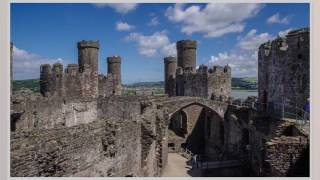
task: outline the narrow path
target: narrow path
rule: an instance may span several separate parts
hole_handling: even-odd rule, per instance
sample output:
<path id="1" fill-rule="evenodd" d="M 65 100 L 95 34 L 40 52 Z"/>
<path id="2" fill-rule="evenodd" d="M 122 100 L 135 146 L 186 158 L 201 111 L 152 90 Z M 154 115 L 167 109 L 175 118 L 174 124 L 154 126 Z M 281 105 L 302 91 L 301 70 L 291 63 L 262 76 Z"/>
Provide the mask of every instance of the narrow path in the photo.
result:
<path id="1" fill-rule="evenodd" d="M 164 177 L 200 177 L 201 173 L 200 174 L 200 170 L 193 170 L 191 169 L 191 165 L 187 165 L 187 159 L 181 156 L 180 154 L 176 153 L 168 153 L 168 162 L 166 167 L 165 167 L 161 176 Z"/>

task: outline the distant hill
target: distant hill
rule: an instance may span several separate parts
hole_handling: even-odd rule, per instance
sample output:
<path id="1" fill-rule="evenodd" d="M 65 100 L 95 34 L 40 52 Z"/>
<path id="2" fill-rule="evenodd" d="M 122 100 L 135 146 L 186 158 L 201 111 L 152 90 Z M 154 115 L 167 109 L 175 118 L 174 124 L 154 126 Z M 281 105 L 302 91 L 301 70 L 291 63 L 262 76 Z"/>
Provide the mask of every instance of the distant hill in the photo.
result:
<path id="1" fill-rule="evenodd" d="M 232 78 L 232 89 L 249 90 L 256 90 L 257 88 L 257 81 L 256 77 L 247 77 L 243 78 Z M 39 79 L 30 79 L 28 80 L 14 80 L 13 83 L 13 91 L 25 89 L 29 89 L 35 92 L 40 92 Z M 142 87 L 149 88 L 164 88 L 164 83 L 163 81 L 160 81 L 156 82 L 140 82 L 129 84 L 124 84 L 124 87 L 129 88 L 138 88 Z"/>
<path id="2" fill-rule="evenodd" d="M 28 80 L 14 80 L 12 83 L 12 88 L 13 88 L 12 90 L 14 91 L 26 89 L 32 90 L 34 92 L 40 92 L 40 88 L 39 81 L 41 80 L 37 79 L 30 79 Z"/>

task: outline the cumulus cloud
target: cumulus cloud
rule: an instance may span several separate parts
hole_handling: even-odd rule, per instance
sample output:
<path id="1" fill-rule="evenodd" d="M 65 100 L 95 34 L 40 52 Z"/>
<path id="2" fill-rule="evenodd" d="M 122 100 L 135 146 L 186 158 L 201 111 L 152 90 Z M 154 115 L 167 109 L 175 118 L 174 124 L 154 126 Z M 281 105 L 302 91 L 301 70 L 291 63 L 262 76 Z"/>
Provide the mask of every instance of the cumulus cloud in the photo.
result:
<path id="1" fill-rule="evenodd" d="M 281 37 L 285 37 L 289 32 L 293 30 L 293 28 L 290 28 L 279 32 L 278 35 Z"/>
<path id="2" fill-rule="evenodd" d="M 15 45 L 13 48 L 13 79 L 28 79 L 39 78 L 40 76 L 40 65 L 43 64 L 53 64 L 58 62 L 62 63 L 66 63 L 66 61 L 61 58 L 46 58 L 41 56 L 37 54 L 31 53 L 25 50 L 17 48 Z"/>
<path id="3" fill-rule="evenodd" d="M 119 21 L 121 22 L 117 22 L 116 25 L 116 29 L 119 31 L 129 31 L 135 28 L 133 27 L 135 26 L 131 25 L 127 24 L 129 23 L 123 22 Z"/>
<path id="4" fill-rule="evenodd" d="M 290 17 L 286 16 L 282 18 L 281 18 L 279 13 L 277 13 L 273 15 L 268 18 L 267 21 L 268 24 L 272 24 L 276 23 L 281 24 L 289 24 L 289 18 Z"/>
<path id="5" fill-rule="evenodd" d="M 268 33 L 257 33 L 257 29 L 252 29 L 244 36 L 238 38 L 238 42 L 234 48 L 227 52 L 222 52 L 212 56 L 209 58 L 208 63 L 209 66 L 218 65 L 223 66 L 227 64 L 232 68 L 232 76 L 236 77 L 240 77 L 257 76 L 257 67 L 258 47 L 263 43 L 267 41 L 275 38 L 274 36 Z"/>
<path id="6" fill-rule="evenodd" d="M 153 17 L 148 24 L 148 26 L 155 26 L 159 25 L 159 22 L 158 17 Z"/>
<path id="7" fill-rule="evenodd" d="M 126 40 L 136 42 L 137 44 L 139 54 L 149 57 L 153 57 L 154 56 L 158 53 L 162 53 L 163 55 L 168 56 L 175 55 L 176 53 L 176 49 L 174 43 L 171 43 L 165 31 L 160 31 L 162 32 L 156 32 L 150 35 L 144 35 L 140 33 L 130 33 L 126 38 Z"/>
<path id="8" fill-rule="evenodd" d="M 127 14 L 127 13 L 136 9 L 138 5 L 137 3 L 95 3 L 94 5 L 97 7 L 101 8 L 106 7 L 110 7 L 114 9 L 115 9 L 116 12 L 123 14 Z"/>
<path id="9" fill-rule="evenodd" d="M 244 50 L 256 50 L 259 46 L 261 44 L 270 40 L 274 38 L 271 34 L 267 33 L 265 33 L 257 34 L 257 30 L 255 29 L 253 29 L 249 31 L 244 37 L 240 37 L 238 40 L 237 46 L 241 49 Z"/>
<path id="10" fill-rule="evenodd" d="M 259 12 L 263 5 L 259 4 L 252 4 L 244 3 L 240 4 L 230 3 L 222 4 L 224 3 L 215 3 L 211 4 L 208 4 L 203 7 L 199 5 L 193 5 L 188 7 L 183 4 L 175 4 L 172 8 L 172 6 L 167 9 L 165 15 L 170 21 L 182 24 L 181 31 L 189 35 L 196 33 L 201 33 L 207 38 L 213 38 L 222 36 L 229 33 L 233 33 L 242 32 L 245 26 L 245 20 L 254 16 Z"/>

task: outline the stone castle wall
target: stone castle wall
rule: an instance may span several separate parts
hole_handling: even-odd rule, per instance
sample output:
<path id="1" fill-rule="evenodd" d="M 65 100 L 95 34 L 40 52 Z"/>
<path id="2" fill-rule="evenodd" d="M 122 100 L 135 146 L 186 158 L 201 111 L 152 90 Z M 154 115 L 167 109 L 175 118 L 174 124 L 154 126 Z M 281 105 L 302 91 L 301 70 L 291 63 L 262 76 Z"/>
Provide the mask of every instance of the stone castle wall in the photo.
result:
<path id="1" fill-rule="evenodd" d="M 177 42 L 177 60 L 173 57 L 165 57 L 165 93 L 171 96 L 193 96 L 207 98 L 220 99 L 225 100 L 230 96 L 231 90 L 231 68 L 228 66 L 223 67 L 219 66 L 215 66 L 211 68 L 202 65 L 196 70 L 196 54 L 197 42 L 190 40 L 182 40 Z"/>
<path id="2" fill-rule="evenodd" d="M 259 102 L 264 103 L 284 104 L 288 106 L 302 108 L 310 96 L 310 78 L 309 69 L 310 63 L 309 40 L 309 28 L 290 31 L 287 36 L 283 38 L 278 38 L 270 42 L 265 43 L 260 46 L 258 54 L 258 96 Z"/>
<path id="3" fill-rule="evenodd" d="M 108 73 L 106 76 L 102 75 L 98 75 L 98 57 L 99 43 L 95 41 L 82 41 L 78 43 L 78 64 L 69 64 L 65 70 L 64 69 L 62 63 L 55 63 L 52 67 L 48 64 L 41 65 L 40 70 L 40 91 L 43 95 L 47 97 L 52 96 L 57 97 L 80 98 L 96 98 L 99 96 L 121 95 L 122 88 L 121 81 L 121 58 L 117 56 L 108 57 Z"/>

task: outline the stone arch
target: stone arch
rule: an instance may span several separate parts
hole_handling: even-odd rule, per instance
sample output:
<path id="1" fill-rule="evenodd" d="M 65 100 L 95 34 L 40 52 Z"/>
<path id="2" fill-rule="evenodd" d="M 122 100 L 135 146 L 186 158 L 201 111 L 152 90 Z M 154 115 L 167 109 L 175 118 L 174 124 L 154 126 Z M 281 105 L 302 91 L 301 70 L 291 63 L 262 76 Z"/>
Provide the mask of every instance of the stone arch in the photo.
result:
<path id="1" fill-rule="evenodd" d="M 174 113 L 169 120 L 169 126 L 168 128 L 176 133 L 176 135 L 181 136 L 183 136 L 188 133 L 187 126 L 188 128 L 188 116 L 186 112 L 182 109 L 181 110 Z"/>
<path id="2" fill-rule="evenodd" d="M 222 119 L 224 118 L 219 113 L 218 111 L 217 113 L 217 110 L 211 107 L 206 104 L 197 102 L 191 102 L 187 104 L 184 104 L 170 111 L 169 114 L 168 119 L 170 120 L 174 114 L 188 107 L 193 105 L 197 105 L 210 110 L 214 112 Z"/>

